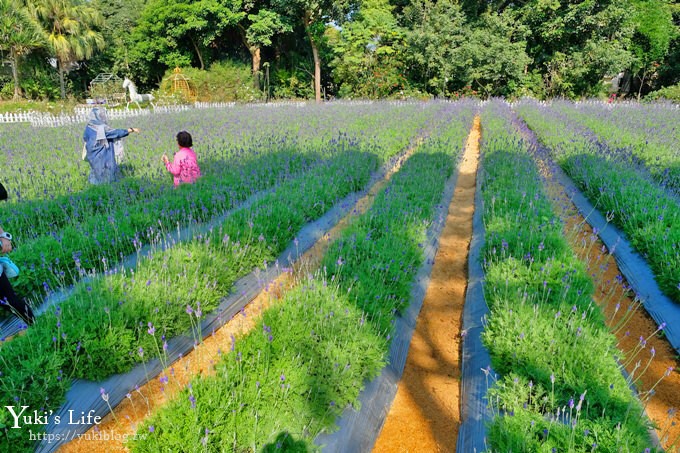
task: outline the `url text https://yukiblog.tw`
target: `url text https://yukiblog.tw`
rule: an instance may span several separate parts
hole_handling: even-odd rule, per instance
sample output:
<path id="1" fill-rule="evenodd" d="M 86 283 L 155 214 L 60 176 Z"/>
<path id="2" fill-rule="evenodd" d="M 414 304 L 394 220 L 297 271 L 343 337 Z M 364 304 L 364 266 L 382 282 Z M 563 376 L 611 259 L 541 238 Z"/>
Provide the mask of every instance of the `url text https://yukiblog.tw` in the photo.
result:
<path id="1" fill-rule="evenodd" d="M 118 433 L 112 430 L 101 430 L 94 432 L 89 431 L 84 433 L 79 432 L 75 429 L 71 429 L 58 433 L 54 433 L 34 432 L 29 429 L 29 439 L 32 441 L 37 441 L 50 443 L 55 442 L 61 442 L 77 440 L 92 441 L 112 441 L 125 442 L 129 440 L 140 440 L 146 437 L 148 434 L 128 433 Z"/>
<path id="2" fill-rule="evenodd" d="M 98 426 L 101 422 L 102 417 L 96 415 L 94 410 L 87 411 L 89 412 L 69 410 L 66 415 L 54 415 L 54 410 L 42 411 L 30 410 L 28 406 L 5 406 L 12 419 L 12 423 L 8 428 L 13 429 L 18 429 L 26 425 L 32 426 L 28 429 L 29 440 L 53 443 L 73 440 L 116 441 L 123 441 L 142 438 L 145 434 L 139 435 L 135 433 L 118 433 L 112 430 L 99 430 Z M 37 428 L 48 424 L 74 426 L 74 428 L 50 433 L 43 432 Z M 83 428 L 94 425 L 94 430 L 83 432 Z M 36 430 L 31 428 L 36 425 Z"/>

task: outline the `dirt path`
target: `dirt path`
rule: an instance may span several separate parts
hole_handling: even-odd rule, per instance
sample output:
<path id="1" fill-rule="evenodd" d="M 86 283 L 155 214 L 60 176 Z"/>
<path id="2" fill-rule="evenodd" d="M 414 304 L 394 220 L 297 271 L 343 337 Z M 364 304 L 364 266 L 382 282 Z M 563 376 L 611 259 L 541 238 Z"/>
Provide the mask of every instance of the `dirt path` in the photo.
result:
<path id="1" fill-rule="evenodd" d="M 92 427 L 78 439 L 65 444 L 59 449 L 59 453 L 92 453 L 127 452 L 124 442 L 135 434 L 137 426 L 151 413 L 171 400 L 196 376 L 213 374 L 214 366 L 224 351 L 229 351 L 234 337 L 244 334 L 253 328 L 263 312 L 273 303 L 280 299 L 285 291 L 294 285 L 299 278 L 316 270 L 330 244 L 340 236 L 342 232 L 353 219 L 367 211 L 372 205 L 376 196 L 421 143 L 420 140 L 411 148 L 386 172 L 385 176 L 371 187 L 365 196 L 358 200 L 348 214 L 344 217 L 296 261 L 292 270 L 282 274 L 272 282 L 245 307 L 244 311 L 226 323 L 212 335 L 206 338 L 191 352 L 170 366 L 165 372 L 129 394 L 113 411 L 114 416 L 109 413 L 99 424 Z M 160 379 L 167 379 L 167 384 L 162 384 Z"/>
<path id="2" fill-rule="evenodd" d="M 467 284 L 467 269 L 468 251 L 472 233 L 472 223 L 476 177 L 481 132 L 480 119 L 476 117 L 467 142 L 453 199 L 450 203 L 445 226 L 440 237 L 440 244 L 431 273 L 431 278 L 415 328 L 403 374 L 393 404 L 374 448 L 373 452 L 455 452 L 460 415 L 459 405 L 460 383 L 460 333 L 465 292 Z"/>
<path id="3" fill-rule="evenodd" d="M 538 162 L 540 170 L 545 179 L 545 188 L 552 200 L 555 212 L 565 224 L 565 233 L 573 250 L 586 265 L 595 285 L 594 300 L 604 312 L 607 324 L 617 338 L 617 347 L 626 355 L 622 362 L 628 374 L 632 376 L 642 402 L 650 419 L 654 422 L 661 446 L 669 453 L 680 452 L 680 418 L 675 411 L 680 408 L 680 374 L 668 371 L 678 369 L 678 356 L 673 347 L 663 338 L 658 335 L 658 326 L 636 299 L 617 265 L 616 261 L 566 194 L 563 186 L 553 178 L 552 171 L 545 162 Z M 645 347 L 641 346 L 640 338 L 645 339 Z"/>

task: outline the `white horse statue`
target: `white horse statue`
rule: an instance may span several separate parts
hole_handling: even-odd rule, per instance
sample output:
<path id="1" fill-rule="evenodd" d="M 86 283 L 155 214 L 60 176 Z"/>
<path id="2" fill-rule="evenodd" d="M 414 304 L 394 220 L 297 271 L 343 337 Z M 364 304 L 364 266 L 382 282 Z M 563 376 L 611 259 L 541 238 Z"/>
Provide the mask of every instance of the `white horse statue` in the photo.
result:
<path id="1" fill-rule="evenodd" d="M 130 99 L 127 103 L 126 108 L 129 108 L 130 103 L 133 102 L 141 109 L 139 102 L 143 102 L 148 101 L 155 109 L 155 105 L 153 104 L 154 96 L 151 94 L 138 94 L 135 84 L 128 78 L 126 77 L 123 83 L 123 87 L 129 90 Z"/>

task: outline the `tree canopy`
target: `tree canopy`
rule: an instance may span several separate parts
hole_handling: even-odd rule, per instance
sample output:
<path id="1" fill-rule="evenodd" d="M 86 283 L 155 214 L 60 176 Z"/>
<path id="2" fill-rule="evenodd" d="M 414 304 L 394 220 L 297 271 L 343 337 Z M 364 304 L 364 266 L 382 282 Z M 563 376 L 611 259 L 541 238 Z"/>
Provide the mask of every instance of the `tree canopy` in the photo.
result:
<path id="1" fill-rule="evenodd" d="M 608 79 L 625 76 L 632 81 L 628 95 L 639 96 L 680 82 L 680 5 L 672 0 L 417 0 L 106 0 L 0 0 L 0 52 L 14 72 L 0 76 L 0 95 L 21 96 L 23 86 L 56 83 L 61 94 L 86 95 L 87 83 L 100 71 L 132 77 L 144 90 L 158 87 L 166 72 L 177 66 L 208 71 L 213 64 L 226 62 L 249 67 L 254 90 L 273 89 L 275 96 L 299 96 L 360 98 L 479 95 L 488 96 L 584 97 L 606 94 Z M 40 90 L 48 95 L 55 90 Z M 27 96 L 36 90 L 24 90 Z"/>

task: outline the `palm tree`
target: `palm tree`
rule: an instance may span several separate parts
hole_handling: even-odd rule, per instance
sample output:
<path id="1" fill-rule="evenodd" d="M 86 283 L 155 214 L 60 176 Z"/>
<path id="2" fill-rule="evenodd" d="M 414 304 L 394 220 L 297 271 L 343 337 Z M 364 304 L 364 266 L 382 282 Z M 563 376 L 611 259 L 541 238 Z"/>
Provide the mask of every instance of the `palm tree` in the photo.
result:
<path id="1" fill-rule="evenodd" d="M 81 0 L 35 0 L 28 3 L 34 17 L 39 20 L 47 36 L 48 45 L 56 59 L 59 71 L 61 90 L 61 98 L 65 97 L 65 90 L 64 75 L 70 70 L 72 65 L 80 60 L 89 59 L 95 51 L 104 48 L 104 37 L 94 28 L 102 25 L 104 20 L 100 12 Z"/>
<path id="2" fill-rule="evenodd" d="M 41 47 L 46 44 L 44 35 L 40 27 L 31 16 L 26 9 L 15 0 L 0 0 L 0 49 L 9 52 L 12 68 L 12 72 L 14 83 L 14 100 L 18 99 L 21 95 L 18 66 L 20 58 L 28 53 L 35 48 Z"/>

